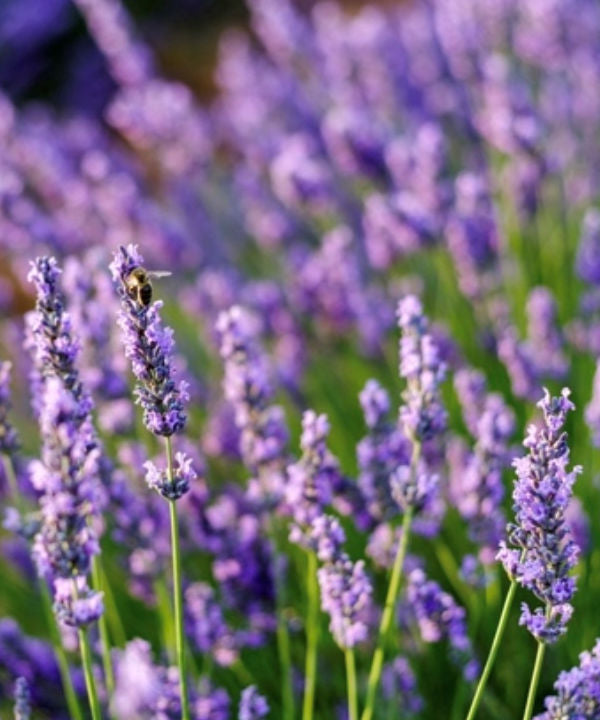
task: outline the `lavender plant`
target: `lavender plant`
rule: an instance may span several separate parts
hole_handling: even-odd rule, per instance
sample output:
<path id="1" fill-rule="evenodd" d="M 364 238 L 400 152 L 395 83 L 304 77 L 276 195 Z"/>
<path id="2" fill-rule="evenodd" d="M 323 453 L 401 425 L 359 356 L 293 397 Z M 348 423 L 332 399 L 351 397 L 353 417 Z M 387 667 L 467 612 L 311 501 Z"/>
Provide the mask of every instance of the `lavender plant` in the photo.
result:
<path id="1" fill-rule="evenodd" d="M 490 652 L 467 718 L 474 717 L 504 631 L 517 585 L 527 588 L 544 604 L 532 613 L 527 603 L 522 604 L 520 621 L 537 640 L 538 648 L 523 719 L 530 720 L 546 645 L 555 642 L 566 630 L 566 625 L 572 614 L 571 600 L 575 590 L 575 579 L 568 574 L 576 563 L 579 550 L 572 538 L 570 530 L 565 520 L 565 513 L 571 497 L 573 483 L 581 468 L 568 469 L 570 451 L 567 442 L 567 436 L 563 429 L 567 413 L 575 407 L 569 399 L 570 391 L 564 388 L 560 396 L 552 398 L 547 390 L 538 405 L 543 411 L 544 425 L 540 428 L 530 424 L 524 444 L 529 454 L 513 462 L 517 475 L 513 492 L 515 522 L 507 526 L 508 543 L 503 539 L 497 556 L 507 573 L 511 582 Z"/>
<path id="2" fill-rule="evenodd" d="M 143 268 L 143 259 L 135 246 L 123 247 L 116 254 L 110 269 L 121 300 L 119 323 L 123 332 L 125 351 L 136 379 L 136 401 L 143 409 L 144 424 L 150 432 L 165 439 L 167 468 L 160 469 L 150 461 L 145 464 L 147 485 L 162 495 L 169 503 L 171 532 L 173 583 L 173 600 L 175 619 L 176 645 L 179 675 L 181 710 L 183 720 L 191 720 L 186 671 L 179 525 L 176 503 L 189 489 L 190 482 L 196 478 L 191 459 L 178 452 L 173 460 L 172 436 L 182 431 L 186 421 L 184 405 L 189 398 L 185 382 L 175 383 L 171 357 L 174 345 L 172 329 L 163 326 L 159 314 L 161 303 L 156 300 L 152 305 L 144 292 L 150 287 L 144 279 L 136 279 L 136 285 L 132 286 L 131 281 L 137 271 Z"/>

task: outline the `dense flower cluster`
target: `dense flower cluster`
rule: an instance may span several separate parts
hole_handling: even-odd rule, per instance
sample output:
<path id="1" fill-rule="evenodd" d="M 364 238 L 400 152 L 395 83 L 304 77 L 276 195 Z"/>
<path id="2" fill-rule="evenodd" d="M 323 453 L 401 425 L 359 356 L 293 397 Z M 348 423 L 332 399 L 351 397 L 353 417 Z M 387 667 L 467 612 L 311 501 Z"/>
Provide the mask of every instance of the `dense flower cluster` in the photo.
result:
<path id="1" fill-rule="evenodd" d="M 592 650 L 581 653 L 579 665 L 567 671 L 561 672 L 554 685 L 555 695 L 547 697 L 545 701 L 546 711 L 537 716 L 534 720 L 562 720 L 566 718 L 574 720 L 597 720 L 600 716 L 600 641 L 597 641 Z"/>
<path id="2" fill-rule="evenodd" d="M 513 550 L 502 540 L 498 556 L 509 576 L 534 593 L 545 606 L 532 612 L 525 602 L 522 606 L 521 623 L 537 638 L 544 642 L 555 642 L 566 630 L 566 625 L 572 614 L 571 600 L 575 591 L 575 580 L 568 573 L 576 564 L 579 552 L 564 517 L 572 494 L 572 486 L 581 468 L 577 466 L 569 470 L 569 450 L 566 434 L 563 430 L 567 413 L 575 407 L 569 399 L 570 392 L 565 388 L 559 397 L 551 397 L 547 390 L 538 405 L 544 413 L 544 424 L 541 428 L 530 425 L 524 444 L 529 453 L 524 457 L 515 459 L 513 463 L 517 473 L 513 495 L 516 522 L 507 526 L 508 538 Z"/>
<path id="3" fill-rule="evenodd" d="M 181 717 L 181 705 L 179 693 L 178 668 L 157 666 L 153 663 L 150 645 L 143 640 L 137 639 L 128 643 L 124 649 L 118 652 L 116 667 L 116 684 L 111 711 L 118 717 L 140 720 L 152 717 L 167 720 L 175 720 Z M 229 716 L 229 701 L 226 693 L 220 689 L 213 690 L 204 680 L 192 694 L 191 703 L 193 720 L 227 720 Z"/>
<path id="4" fill-rule="evenodd" d="M 265 698 L 259 694 L 256 686 L 249 686 L 243 690 L 240 701 L 238 716 L 238 720 L 259 720 L 269 714 L 269 707 Z"/>
<path id="5" fill-rule="evenodd" d="M 161 301 L 146 305 L 129 287 L 127 282 L 135 268 L 143 268 L 143 259 L 134 245 L 118 249 L 110 268 L 121 300 L 121 310 L 119 314 L 119 322 L 123 335 L 125 354 L 129 359 L 133 373 L 136 378 L 136 400 L 143 408 L 145 426 L 154 434 L 168 437 L 183 430 L 186 422 L 184 407 L 189 397 L 185 380 L 176 385 L 171 357 L 174 349 L 173 333 L 171 329 L 163 326 L 160 316 Z"/>
<path id="6" fill-rule="evenodd" d="M 322 566 L 318 571 L 322 608 L 330 617 L 330 629 L 337 644 L 343 649 L 351 648 L 367 639 L 372 587 L 365 570 L 363 561 L 353 562 L 342 548 L 345 541 L 345 534 L 338 520 L 328 515 L 322 515 L 315 519 L 312 526 L 311 537 L 318 559 L 322 562 Z"/>
<path id="7" fill-rule="evenodd" d="M 15 683 L 14 695 L 15 699 L 14 716 L 14 720 L 30 720 L 31 715 L 30 694 L 28 684 L 24 677 L 18 677 Z"/>

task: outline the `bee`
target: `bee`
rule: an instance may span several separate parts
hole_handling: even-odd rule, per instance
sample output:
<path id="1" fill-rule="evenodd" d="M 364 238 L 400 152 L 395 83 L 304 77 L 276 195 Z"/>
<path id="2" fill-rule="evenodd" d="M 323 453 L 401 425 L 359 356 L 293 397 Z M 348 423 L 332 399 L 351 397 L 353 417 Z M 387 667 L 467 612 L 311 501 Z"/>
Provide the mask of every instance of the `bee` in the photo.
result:
<path id="1" fill-rule="evenodd" d="M 157 278 L 170 276 L 172 274 L 167 271 L 149 271 L 142 267 L 135 267 L 128 275 L 125 280 L 125 283 L 129 296 L 138 302 L 142 306 L 147 307 L 150 303 L 152 299 L 152 286 L 149 278 Z"/>

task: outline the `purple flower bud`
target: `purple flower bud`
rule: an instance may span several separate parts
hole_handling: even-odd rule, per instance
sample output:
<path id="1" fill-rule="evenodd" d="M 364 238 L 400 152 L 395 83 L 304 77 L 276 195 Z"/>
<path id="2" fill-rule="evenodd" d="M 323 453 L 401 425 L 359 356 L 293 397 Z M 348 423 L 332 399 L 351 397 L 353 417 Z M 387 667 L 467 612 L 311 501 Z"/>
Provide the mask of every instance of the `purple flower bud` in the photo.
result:
<path id="1" fill-rule="evenodd" d="M 11 408 L 10 391 L 10 375 L 12 366 L 10 362 L 5 361 L 0 363 L 0 452 L 12 457 L 19 447 L 19 440 L 16 431 L 10 422 L 9 417 Z"/>
<path id="2" fill-rule="evenodd" d="M 146 482 L 150 488 L 155 490 L 168 500 L 177 500 L 183 496 L 189 489 L 190 485 L 198 476 L 192 466 L 192 458 L 178 451 L 175 455 L 175 465 L 172 471 L 172 477 L 169 476 L 169 472 L 165 469 L 159 469 L 153 462 L 148 461 L 143 464 L 146 471 Z"/>
<path id="3" fill-rule="evenodd" d="M 224 618 L 222 608 L 216 599 L 214 590 L 208 585 L 200 581 L 189 586 L 185 593 L 186 625 L 188 636 L 201 653 L 209 653 L 219 665 L 227 667 L 235 663 L 239 656 L 238 640 L 232 630 L 228 627 Z"/>
<path id="4" fill-rule="evenodd" d="M 403 714 L 407 717 L 415 716 L 423 710 L 423 698 L 418 694 L 416 677 L 406 658 L 398 657 L 385 666 L 382 672 L 382 694 L 390 701 L 402 709 Z"/>
<path id="5" fill-rule="evenodd" d="M 269 706 L 265 698 L 259 694 L 256 686 L 252 685 L 243 690 L 241 695 L 238 716 L 238 720 L 259 720 L 269 714 Z"/>
<path id="6" fill-rule="evenodd" d="M 15 683 L 14 690 L 14 697 L 15 701 L 14 712 L 14 720 L 30 720 L 31 714 L 30 696 L 29 687 L 27 681 L 24 677 L 18 677 Z"/>

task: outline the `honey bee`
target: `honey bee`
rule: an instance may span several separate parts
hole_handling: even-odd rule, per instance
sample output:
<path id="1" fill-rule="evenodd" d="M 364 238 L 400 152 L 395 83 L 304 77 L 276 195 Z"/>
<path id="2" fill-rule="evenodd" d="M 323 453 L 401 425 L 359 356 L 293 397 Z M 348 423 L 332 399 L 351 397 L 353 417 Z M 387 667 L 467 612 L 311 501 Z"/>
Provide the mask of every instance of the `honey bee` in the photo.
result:
<path id="1" fill-rule="evenodd" d="M 128 294 L 140 304 L 146 307 L 150 304 L 152 297 L 152 286 L 149 278 L 170 277 L 171 273 L 167 271 L 149 271 L 142 267 L 136 267 L 130 272 L 125 281 Z"/>

